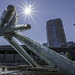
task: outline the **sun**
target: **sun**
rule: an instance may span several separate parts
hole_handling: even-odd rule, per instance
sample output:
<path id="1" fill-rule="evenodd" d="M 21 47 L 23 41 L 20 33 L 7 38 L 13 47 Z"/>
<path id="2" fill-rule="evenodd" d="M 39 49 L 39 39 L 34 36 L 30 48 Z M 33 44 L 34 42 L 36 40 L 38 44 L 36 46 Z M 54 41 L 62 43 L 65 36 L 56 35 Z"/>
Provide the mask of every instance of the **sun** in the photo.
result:
<path id="1" fill-rule="evenodd" d="M 32 6 L 30 5 L 26 7 L 25 6 L 24 13 L 24 14 L 28 15 L 32 14 Z"/>
<path id="2" fill-rule="evenodd" d="M 34 6 L 30 4 L 29 5 L 25 4 L 27 5 L 19 6 L 20 8 L 21 6 L 21 13 L 19 13 L 25 16 L 25 21 L 27 17 L 30 18 L 34 19 L 33 18 L 32 14 L 33 16 L 35 12 L 36 12 Z"/>
<path id="3" fill-rule="evenodd" d="M 24 11 L 26 15 L 28 15 L 32 13 L 32 6 L 30 5 L 27 7 L 26 7 Z"/>
<path id="4" fill-rule="evenodd" d="M 15 4 L 19 7 L 20 7 L 20 11 L 19 15 L 22 15 L 24 17 L 24 21 L 28 20 L 26 19 L 30 20 L 31 19 L 36 23 L 35 19 L 33 18 L 38 15 L 35 14 L 39 11 L 36 11 L 37 6 L 36 8 L 35 3 L 31 4 L 29 4 L 26 2 L 24 3 L 22 3 L 22 5 Z"/>

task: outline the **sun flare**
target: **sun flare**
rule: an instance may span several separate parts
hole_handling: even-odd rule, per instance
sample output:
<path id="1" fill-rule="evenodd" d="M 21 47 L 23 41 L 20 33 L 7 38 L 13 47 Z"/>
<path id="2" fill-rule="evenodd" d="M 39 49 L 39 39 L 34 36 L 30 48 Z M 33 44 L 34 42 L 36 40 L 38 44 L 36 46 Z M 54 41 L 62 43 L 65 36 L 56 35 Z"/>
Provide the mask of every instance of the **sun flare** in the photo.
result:
<path id="1" fill-rule="evenodd" d="M 21 13 L 19 14 L 23 14 L 25 17 L 25 21 L 27 17 L 30 18 L 34 19 L 33 18 L 33 15 L 35 15 L 34 12 L 36 12 L 34 6 L 30 4 L 28 6 L 27 4 L 19 7 L 23 8 L 21 9 Z"/>
<path id="2" fill-rule="evenodd" d="M 24 19 L 24 20 L 29 19 L 31 18 L 36 24 L 35 18 L 34 20 L 34 16 L 36 16 L 35 12 L 36 13 L 39 11 L 36 11 L 36 8 L 35 3 L 31 4 L 27 4 L 27 2 L 24 4 L 23 2 L 22 5 L 16 5 L 19 6 L 21 8 L 20 11 L 19 15 L 23 15 Z"/>
<path id="3" fill-rule="evenodd" d="M 25 7 L 24 12 L 26 15 L 30 15 L 32 12 L 32 8 L 30 4 L 28 7 Z"/>

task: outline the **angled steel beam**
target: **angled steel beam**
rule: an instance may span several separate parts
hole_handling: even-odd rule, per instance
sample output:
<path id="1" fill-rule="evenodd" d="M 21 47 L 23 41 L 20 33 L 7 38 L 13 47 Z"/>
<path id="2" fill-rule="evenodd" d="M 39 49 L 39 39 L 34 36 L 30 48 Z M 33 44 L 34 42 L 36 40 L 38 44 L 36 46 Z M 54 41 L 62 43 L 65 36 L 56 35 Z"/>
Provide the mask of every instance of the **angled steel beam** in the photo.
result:
<path id="1" fill-rule="evenodd" d="M 23 58 L 32 66 L 34 67 L 38 67 L 39 66 L 32 58 L 21 46 L 13 37 L 9 36 L 4 36 L 4 37 L 11 45 Z"/>
<path id="2" fill-rule="evenodd" d="M 26 46 L 33 52 L 41 58 L 50 65 L 52 66 L 63 75 L 75 75 L 75 63 L 68 59 L 62 55 L 61 55 L 54 51 L 36 42 L 27 37 L 26 37 L 22 34 L 20 33 L 18 33 L 13 36 Z"/>

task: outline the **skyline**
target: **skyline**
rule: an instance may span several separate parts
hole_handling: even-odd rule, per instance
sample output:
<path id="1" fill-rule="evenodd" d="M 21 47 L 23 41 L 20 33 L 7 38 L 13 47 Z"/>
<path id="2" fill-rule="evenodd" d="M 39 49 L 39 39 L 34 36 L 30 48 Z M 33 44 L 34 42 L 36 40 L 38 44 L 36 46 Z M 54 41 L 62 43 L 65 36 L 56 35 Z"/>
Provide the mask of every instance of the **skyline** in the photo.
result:
<path id="1" fill-rule="evenodd" d="M 49 19 L 50 20 L 58 18 L 62 18 L 61 19 L 63 23 L 64 29 L 67 41 L 74 41 L 75 43 L 75 38 L 74 40 L 75 36 L 74 35 L 75 31 L 75 27 L 73 25 L 75 22 L 75 13 L 74 15 L 75 11 L 74 9 L 75 7 L 74 3 L 75 1 L 72 0 L 67 2 L 68 1 L 64 1 L 56 0 L 58 1 L 50 0 L 43 0 L 45 1 L 41 0 L 42 1 L 38 0 L 18 0 L 20 1 L 16 0 L 15 1 L 11 0 L 12 1 L 8 0 L 4 1 L 5 0 L 0 0 L 0 12 L 1 10 L 0 15 L 1 17 L 2 13 L 6 7 L 10 4 L 15 6 L 16 10 L 19 15 L 19 19 L 18 24 L 31 24 L 31 30 L 26 31 L 22 32 L 24 35 L 28 37 L 37 42 L 42 43 L 40 44 L 47 42 L 46 31 L 46 23 Z M 36 11 L 38 12 L 34 12 L 34 15 L 32 15 L 35 21 L 35 22 L 31 19 L 33 18 L 28 17 L 30 18 L 26 18 L 26 21 L 24 18 L 26 17 L 22 14 L 20 14 L 21 12 L 21 8 L 17 5 L 23 6 L 23 5 L 26 1 L 28 5 L 31 4 L 31 5 L 34 4 L 35 10 Z M 0 37 L 0 45 L 6 45 L 9 43 L 2 37 Z"/>

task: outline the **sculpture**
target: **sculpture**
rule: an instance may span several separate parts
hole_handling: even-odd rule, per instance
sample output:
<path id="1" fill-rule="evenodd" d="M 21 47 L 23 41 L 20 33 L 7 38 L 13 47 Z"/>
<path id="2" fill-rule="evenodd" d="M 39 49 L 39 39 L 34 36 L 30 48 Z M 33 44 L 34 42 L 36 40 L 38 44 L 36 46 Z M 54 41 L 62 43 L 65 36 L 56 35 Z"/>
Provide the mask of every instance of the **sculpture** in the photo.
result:
<path id="1" fill-rule="evenodd" d="M 10 43 L 12 47 L 13 45 L 13 47 L 25 60 L 32 66 L 39 66 L 31 57 L 25 50 L 21 47 L 13 37 L 15 36 L 12 36 L 16 33 L 21 31 L 30 29 L 32 27 L 28 24 L 25 24 L 17 25 L 18 19 L 18 14 L 17 14 L 14 6 L 13 5 L 9 5 L 4 11 L 0 19 L 0 36 L 2 36 L 6 39 L 9 39 L 11 43 Z"/>
<path id="2" fill-rule="evenodd" d="M 11 45 L 27 62 L 31 65 L 35 67 L 39 67 L 39 66 L 26 52 L 16 41 L 13 37 L 15 37 L 17 39 L 26 46 L 33 52 L 41 58 L 47 63 L 52 66 L 59 72 L 63 75 L 75 75 L 75 63 L 72 61 L 63 56 L 52 50 L 34 41 L 29 38 L 24 36 L 24 35 L 20 33 L 20 31 L 29 29 L 31 28 L 29 24 L 21 25 L 15 25 L 17 24 L 17 20 L 18 20 L 17 14 L 15 10 L 15 7 L 11 5 L 9 5 L 2 15 L 0 21 L 0 35 L 4 37 Z M 10 13 L 10 17 L 9 15 L 8 13 Z"/>

